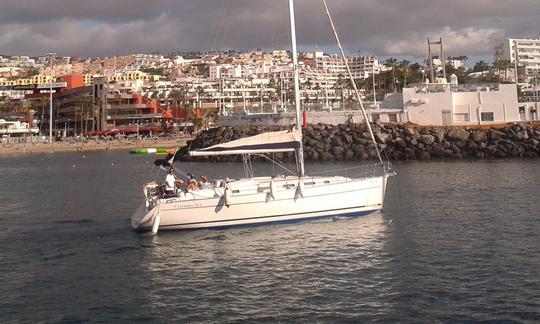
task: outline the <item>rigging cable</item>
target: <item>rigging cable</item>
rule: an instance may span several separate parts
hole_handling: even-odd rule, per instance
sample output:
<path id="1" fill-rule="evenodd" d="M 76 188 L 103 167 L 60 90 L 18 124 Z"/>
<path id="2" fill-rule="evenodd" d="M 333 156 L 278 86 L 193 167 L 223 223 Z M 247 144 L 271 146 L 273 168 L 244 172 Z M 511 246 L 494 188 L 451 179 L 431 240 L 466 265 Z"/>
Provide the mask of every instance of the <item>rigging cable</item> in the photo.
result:
<path id="1" fill-rule="evenodd" d="M 338 34 L 332 17 L 329 10 L 326 0 L 322 0 L 325 10 L 334 34 L 338 49 L 339 49 L 350 80 L 361 108 L 363 116 L 367 126 L 372 140 L 375 145 L 375 149 L 377 153 L 381 165 L 385 168 L 385 164 L 384 163 L 377 143 L 369 120 L 356 84 L 353 77 L 351 70 L 346 57 Z"/>

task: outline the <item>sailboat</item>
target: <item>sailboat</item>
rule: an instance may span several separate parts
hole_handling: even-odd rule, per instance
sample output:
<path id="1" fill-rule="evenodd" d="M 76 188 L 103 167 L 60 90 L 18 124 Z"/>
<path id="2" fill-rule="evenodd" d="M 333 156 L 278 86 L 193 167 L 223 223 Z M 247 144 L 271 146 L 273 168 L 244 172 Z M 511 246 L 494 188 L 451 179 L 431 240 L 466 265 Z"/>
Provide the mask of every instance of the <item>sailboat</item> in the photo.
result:
<path id="1" fill-rule="evenodd" d="M 294 222 L 340 216 L 360 216 L 382 209 L 387 185 L 388 178 L 394 174 L 389 163 L 383 161 L 361 100 L 356 84 L 352 82 L 380 162 L 369 172 L 362 171 L 360 176 L 312 176 L 305 174 L 300 113 L 299 69 L 297 57 L 294 6 L 293 0 L 289 0 L 289 14 L 291 35 L 296 117 L 296 124 L 291 129 L 264 133 L 188 152 L 191 156 L 242 155 L 244 162 L 245 178 L 219 181 L 198 190 L 182 190 L 172 195 L 165 195 L 160 192 L 158 183 L 153 182 L 144 186 L 145 200 L 132 216 L 131 221 L 133 229 L 157 232 L 163 230 L 199 229 L 212 229 L 239 226 L 248 226 L 282 222 Z M 250 156 L 294 152 L 297 169 L 295 175 L 285 176 L 253 176 Z M 322 0 L 345 64 L 345 55 L 325 0 Z M 347 64 L 346 65 L 350 79 L 353 77 Z"/>

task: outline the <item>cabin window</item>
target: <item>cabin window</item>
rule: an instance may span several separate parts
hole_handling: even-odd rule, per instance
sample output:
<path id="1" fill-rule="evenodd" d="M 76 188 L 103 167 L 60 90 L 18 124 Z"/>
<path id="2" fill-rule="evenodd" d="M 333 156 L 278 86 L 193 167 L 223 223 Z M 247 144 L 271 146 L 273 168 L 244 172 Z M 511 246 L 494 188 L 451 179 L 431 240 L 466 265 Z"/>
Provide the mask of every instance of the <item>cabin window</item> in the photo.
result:
<path id="1" fill-rule="evenodd" d="M 397 118 L 397 114 L 388 114 L 388 121 L 392 123 L 396 123 L 398 122 Z"/>
<path id="2" fill-rule="evenodd" d="M 494 121 L 494 116 L 493 112 L 482 112 L 481 115 L 481 121 Z"/>

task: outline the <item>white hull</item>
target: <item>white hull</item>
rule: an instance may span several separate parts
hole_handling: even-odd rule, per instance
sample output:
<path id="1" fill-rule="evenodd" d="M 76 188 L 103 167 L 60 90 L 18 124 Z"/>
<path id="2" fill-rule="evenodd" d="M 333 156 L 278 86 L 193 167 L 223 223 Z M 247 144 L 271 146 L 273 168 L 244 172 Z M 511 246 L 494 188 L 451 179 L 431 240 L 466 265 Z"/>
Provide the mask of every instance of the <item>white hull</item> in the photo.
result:
<path id="1" fill-rule="evenodd" d="M 139 230 L 165 230 L 219 228 L 282 222 L 293 222 L 331 216 L 357 216 L 381 209 L 383 205 L 387 175 L 360 179 L 353 179 L 341 177 L 331 177 L 303 178 L 303 188 L 299 188 L 298 179 L 293 177 L 276 180 L 272 191 L 269 178 L 243 179 L 230 184 L 232 195 L 226 198 L 225 188 L 208 189 L 186 194 L 180 198 L 164 199 L 158 200 L 155 206 L 148 208 L 143 204 L 132 217 L 132 228 Z"/>

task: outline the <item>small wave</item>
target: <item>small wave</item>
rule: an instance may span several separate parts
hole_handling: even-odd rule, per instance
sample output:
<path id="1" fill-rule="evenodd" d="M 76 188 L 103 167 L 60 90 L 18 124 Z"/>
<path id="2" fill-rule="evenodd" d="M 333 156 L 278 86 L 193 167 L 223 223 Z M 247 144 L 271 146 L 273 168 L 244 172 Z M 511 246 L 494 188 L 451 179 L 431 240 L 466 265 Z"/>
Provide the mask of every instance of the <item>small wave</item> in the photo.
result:
<path id="1" fill-rule="evenodd" d="M 202 239 L 204 240 L 224 240 L 228 237 L 227 236 L 223 234 L 219 234 L 219 235 L 210 236 L 205 238 Z"/>
<path id="2" fill-rule="evenodd" d="M 54 221 L 53 224 L 87 224 L 96 223 L 96 221 L 88 219 L 79 219 L 75 220 L 66 220 Z"/>
<path id="3" fill-rule="evenodd" d="M 46 261 L 63 259 L 66 258 L 77 255 L 79 253 L 75 252 L 71 252 L 67 253 L 61 253 L 54 255 L 46 255 L 41 258 L 41 259 Z"/>
<path id="4" fill-rule="evenodd" d="M 113 253 L 118 253 L 122 252 L 127 251 L 139 250 L 140 248 L 141 247 L 129 246 L 123 246 L 125 247 L 120 247 L 114 250 L 113 249 Z"/>

